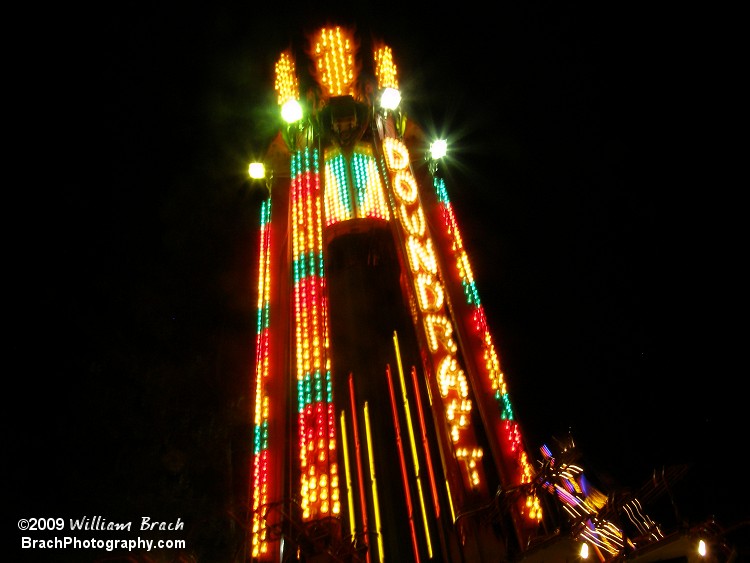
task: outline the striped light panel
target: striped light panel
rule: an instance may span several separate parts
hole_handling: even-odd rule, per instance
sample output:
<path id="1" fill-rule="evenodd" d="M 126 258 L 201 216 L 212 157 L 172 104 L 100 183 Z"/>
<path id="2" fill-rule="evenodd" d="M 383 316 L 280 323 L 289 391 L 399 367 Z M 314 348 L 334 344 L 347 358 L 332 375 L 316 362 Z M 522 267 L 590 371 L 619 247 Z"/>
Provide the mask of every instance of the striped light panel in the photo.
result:
<path id="1" fill-rule="evenodd" d="M 337 461 L 335 412 L 333 403 L 327 320 L 328 316 L 326 297 L 322 240 L 322 203 L 319 164 L 319 152 L 315 149 L 306 148 L 291 154 L 291 226 L 294 298 L 294 326 L 298 407 L 300 495 L 304 521 L 340 513 L 339 480 Z"/>
<path id="2" fill-rule="evenodd" d="M 467 254 L 464 247 L 452 206 L 449 200 L 443 179 L 436 176 L 434 180 L 434 186 L 437 196 L 440 211 L 446 231 L 452 241 L 452 248 L 455 259 L 453 263 L 460 277 L 467 303 L 473 310 L 472 316 L 474 327 L 482 342 L 485 374 L 488 379 L 497 401 L 501 418 L 504 422 L 503 427 L 506 432 L 504 439 L 505 443 L 510 445 L 510 451 L 516 458 L 519 469 L 519 484 L 531 482 L 534 471 L 523 446 L 520 428 L 513 418 L 513 411 L 503 374 L 500 368 L 499 360 L 480 300 Z M 535 494 L 526 499 L 524 512 L 530 519 L 541 520 L 542 514 L 540 503 Z"/>
<path id="3" fill-rule="evenodd" d="M 271 200 L 267 199 L 261 206 L 261 241 L 259 255 L 259 273 L 257 327 L 255 391 L 253 453 L 252 525 L 252 553 L 254 558 L 266 553 L 268 549 L 266 523 L 264 517 L 264 511 L 268 501 L 269 472 L 268 467 L 268 440 L 269 398 L 266 392 L 266 385 L 269 375 L 269 304 L 272 279 L 270 263 L 271 249 L 271 239 L 270 218 Z"/>

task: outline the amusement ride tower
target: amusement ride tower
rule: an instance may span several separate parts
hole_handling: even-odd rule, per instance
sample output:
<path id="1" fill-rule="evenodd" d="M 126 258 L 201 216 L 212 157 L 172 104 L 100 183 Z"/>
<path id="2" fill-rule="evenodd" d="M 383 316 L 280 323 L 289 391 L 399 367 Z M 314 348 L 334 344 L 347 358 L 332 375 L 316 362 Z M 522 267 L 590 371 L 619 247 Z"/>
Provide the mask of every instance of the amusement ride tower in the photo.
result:
<path id="1" fill-rule="evenodd" d="M 337 26 L 322 28 L 311 37 L 302 67 L 311 69 L 305 85 L 292 49 L 282 52 L 275 65 L 275 89 L 285 124 L 271 143 L 262 166 L 268 193 L 261 206 L 256 357 L 252 391 L 254 426 L 247 549 L 249 561 L 454 562 L 575 560 L 579 549 L 591 549 L 601 563 L 662 541 L 662 531 L 642 510 L 637 497 L 616 499 L 601 493 L 586 480 L 570 446 L 555 454 L 544 445 L 538 463 L 529 456 L 519 423 L 515 419 L 508 388 L 436 156 L 426 150 L 426 137 L 401 111 L 398 76 L 390 47 L 374 42 L 364 50 L 350 30 Z M 636 532 L 632 540 L 623 532 L 625 523 Z"/>
<path id="2" fill-rule="evenodd" d="M 302 108 L 282 129 L 266 154 L 268 198 L 262 203 L 258 295 L 257 361 L 254 379 L 254 442 L 251 487 L 251 561 L 314 560 L 483 561 L 528 542 L 542 519 L 539 499 L 526 487 L 533 473 L 464 245 L 436 160 L 425 158 L 424 138 L 399 109 L 398 74 L 389 46 L 374 44 L 368 57 L 361 57 L 353 32 L 341 27 L 320 28 L 306 51 L 314 66 L 314 85 L 302 94 L 293 51 L 282 52 L 275 68 L 275 85 L 281 109 Z M 502 494 L 506 517 L 487 519 L 485 509 L 495 503 Z"/>

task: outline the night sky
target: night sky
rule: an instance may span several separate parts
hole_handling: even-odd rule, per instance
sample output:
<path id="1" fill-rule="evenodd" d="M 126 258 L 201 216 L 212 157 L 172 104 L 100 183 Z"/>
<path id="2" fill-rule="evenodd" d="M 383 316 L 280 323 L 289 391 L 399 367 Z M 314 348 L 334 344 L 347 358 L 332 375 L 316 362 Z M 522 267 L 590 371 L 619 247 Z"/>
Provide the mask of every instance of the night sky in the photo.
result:
<path id="1" fill-rule="evenodd" d="M 93 515 L 190 520 L 188 538 L 226 557 L 236 548 L 228 521 L 242 517 L 251 433 L 249 396 L 255 338 L 255 261 L 261 192 L 246 179 L 247 162 L 260 157 L 278 129 L 272 67 L 282 51 L 325 24 L 352 25 L 392 47 L 407 115 L 429 133 L 448 137 L 450 158 L 442 168 L 520 423 L 531 451 L 571 432 L 591 473 L 606 486 L 638 488 L 663 467 L 690 465 L 676 500 L 681 512 L 693 522 L 714 514 L 723 526 L 748 518 L 741 452 L 747 431 L 740 282 L 747 251 L 737 241 L 739 200 L 718 196 L 726 183 L 712 123 L 720 113 L 704 35 L 687 32 L 686 15 L 538 3 L 496 8 L 496 14 L 339 5 L 284 9 L 271 5 L 258 17 L 251 3 L 217 2 L 208 6 L 156 3 L 147 10 L 67 7 L 19 18 L 31 48 L 13 61 L 14 101 L 4 108 L 14 128 L 6 177 L 9 266 L 11 320 L 6 324 L 8 429 L 13 449 L 7 458 L 16 519 L 23 517 Z"/>

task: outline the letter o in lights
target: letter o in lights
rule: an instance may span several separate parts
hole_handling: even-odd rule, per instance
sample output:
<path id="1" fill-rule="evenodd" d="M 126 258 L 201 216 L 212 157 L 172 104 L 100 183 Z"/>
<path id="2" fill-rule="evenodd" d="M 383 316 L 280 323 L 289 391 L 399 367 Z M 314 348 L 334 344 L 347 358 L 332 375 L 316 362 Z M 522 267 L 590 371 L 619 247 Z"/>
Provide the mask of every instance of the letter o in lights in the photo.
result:
<path id="1" fill-rule="evenodd" d="M 418 188 L 415 180 L 412 174 L 407 171 L 397 171 L 393 178 L 394 192 L 400 200 L 406 203 L 414 203 L 417 199 Z"/>

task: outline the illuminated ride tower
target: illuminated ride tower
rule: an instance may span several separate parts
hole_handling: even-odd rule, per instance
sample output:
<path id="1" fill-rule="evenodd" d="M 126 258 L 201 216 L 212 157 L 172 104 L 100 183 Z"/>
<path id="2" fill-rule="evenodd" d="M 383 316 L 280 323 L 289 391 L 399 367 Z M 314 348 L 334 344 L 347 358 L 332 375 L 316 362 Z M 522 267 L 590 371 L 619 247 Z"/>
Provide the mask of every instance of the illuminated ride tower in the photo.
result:
<path id="1" fill-rule="evenodd" d="M 398 77 L 389 46 L 376 45 L 361 59 L 352 32 L 342 27 L 320 28 L 308 45 L 314 85 L 303 97 L 292 50 L 282 53 L 275 66 L 275 86 L 282 111 L 303 107 L 279 133 L 266 154 L 268 198 L 262 203 L 259 258 L 257 359 L 253 390 L 254 444 L 251 475 L 248 558 L 253 561 L 498 561 L 501 556 L 524 551 L 543 521 L 540 503 L 531 484 L 533 470 L 511 402 L 456 220 L 435 160 L 425 159 L 424 138 L 398 108 Z"/>

